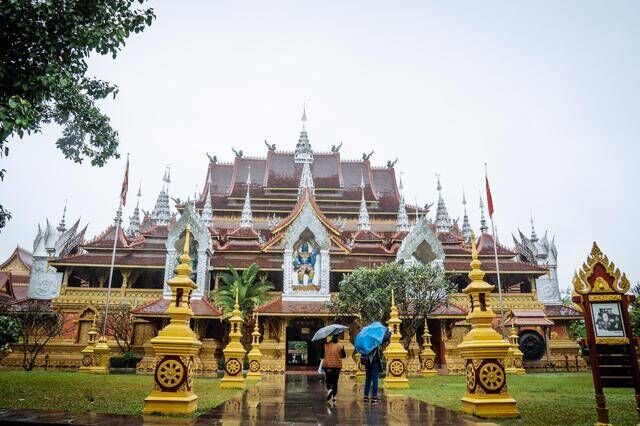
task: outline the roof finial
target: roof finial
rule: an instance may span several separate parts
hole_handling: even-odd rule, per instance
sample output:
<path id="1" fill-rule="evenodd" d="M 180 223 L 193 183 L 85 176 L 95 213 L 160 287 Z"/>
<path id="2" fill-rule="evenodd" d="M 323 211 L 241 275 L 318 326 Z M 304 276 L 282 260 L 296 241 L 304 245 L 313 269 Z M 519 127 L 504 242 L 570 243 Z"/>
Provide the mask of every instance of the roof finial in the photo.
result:
<path id="1" fill-rule="evenodd" d="M 210 189 L 208 185 L 205 187 L 206 193 L 205 203 L 201 212 L 201 218 L 206 227 L 211 227 L 213 224 L 213 213 Z"/>
<path id="2" fill-rule="evenodd" d="M 442 197 L 442 188 L 440 180 L 440 175 L 436 173 L 437 179 L 438 203 L 436 214 L 436 219 L 435 223 L 437 232 L 448 232 L 451 227 L 451 221 L 447 211 L 446 206 Z"/>
<path id="3" fill-rule="evenodd" d="M 534 242 L 538 241 L 538 238 L 535 229 L 534 225 L 534 221 L 532 211 L 530 211 L 530 215 L 531 231 L 531 235 L 530 239 L 533 243 Z"/>
<path id="4" fill-rule="evenodd" d="M 252 228 L 253 224 L 251 204 L 250 196 L 251 178 L 251 168 L 249 165 L 248 170 L 247 181 L 246 185 L 247 187 L 245 199 L 241 216 L 240 227 L 243 228 Z"/>
<path id="5" fill-rule="evenodd" d="M 129 225 L 126 231 L 127 235 L 132 237 L 140 233 L 140 211 L 139 207 L 141 195 L 141 182 L 140 180 L 139 189 L 137 195 L 137 202 L 132 215 L 129 219 L 130 220 Z"/>
<path id="6" fill-rule="evenodd" d="M 294 162 L 299 164 L 304 163 L 313 163 L 313 151 L 309 141 L 306 129 L 306 123 L 307 119 L 306 112 L 306 103 L 303 107 L 302 123 L 303 125 L 295 151 L 294 158 Z"/>
<path id="7" fill-rule="evenodd" d="M 463 219 L 462 229 L 461 229 L 463 237 L 466 243 L 470 243 L 469 242 L 471 238 L 471 229 L 469 220 L 466 208 L 467 203 L 464 188 L 463 189 L 463 199 L 462 201 L 464 214 Z"/>
<path id="8" fill-rule="evenodd" d="M 397 218 L 397 222 L 396 231 L 408 231 L 410 227 L 409 222 L 408 215 L 407 215 L 403 190 L 402 172 L 400 172 L 399 185 L 399 189 L 400 195 L 398 211 Z"/>
<path id="9" fill-rule="evenodd" d="M 303 127 L 303 130 L 306 130 L 306 123 L 307 119 L 306 112 L 306 103 L 303 103 L 303 114 L 301 119 Z"/>
<path id="10" fill-rule="evenodd" d="M 484 211 L 484 204 L 481 193 L 480 195 L 479 193 L 480 221 L 480 228 L 481 234 L 487 233 L 488 231 L 488 227 Z"/>
<path id="11" fill-rule="evenodd" d="M 67 201 L 65 198 L 65 203 L 64 205 L 62 217 L 60 222 L 57 228 L 57 231 L 61 234 L 66 231 L 65 219 L 66 215 L 67 205 Z"/>
<path id="12" fill-rule="evenodd" d="M 364 230 L 369 231 L 371 228 L 369 216 L 366 203 L 364 192 L 365 186 L 363 173 L 361 171 L 361 185 L 360 183 L 361 191 L 361 200 L 359 214 L 358 230 Z"/>
<path id="13" fill-rule="evenodd" d="M 169 202 L 169 198 L 168 185 L 170 182 L 170 166 L 166 166 L 164 174 L 162 179 L 163 183 L 162 188 L 157 198 L 155 206 L 152 215 L 156 225 L 167 225 L 171 218 L 171 214 Z"/>

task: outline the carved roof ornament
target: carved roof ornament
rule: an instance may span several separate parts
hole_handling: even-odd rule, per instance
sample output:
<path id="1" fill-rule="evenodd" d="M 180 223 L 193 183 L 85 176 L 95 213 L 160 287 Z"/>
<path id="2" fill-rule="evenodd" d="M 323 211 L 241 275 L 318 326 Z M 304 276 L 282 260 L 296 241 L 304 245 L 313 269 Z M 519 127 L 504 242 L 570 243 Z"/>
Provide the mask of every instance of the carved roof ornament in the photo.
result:
<path id="1" fill-rule="evenodd" d="M 152 212 L 152 218 L 156 225 L 168 225 L 171 219 L 171 214 L 169 200 L 170 166 L 167 166 L 163 178 L 163 183 L 162 188 L 157 198 L 155 206 Z"/>
<path id="2" fill-rule="evenodd" d="M 295 149 L 294 162 L 299 164 L 306 163 L 313 163 L 313 151 L 309 141 L 306 129 L 306 123 L 307 119 L 306 112 L 306 103 L 303 107 L 303 114 L 301 119 L 302 123 L 302 129 L 300 133 L 299 139 Z"/>
<path id="3" fill-rule="evenodd" d="M 451 228 L 452 224 L 442 196 L 442 187 L 440 181 L 440 177 L 438 173 L 437 178 L 438 204 L 436 214 L 436 219 L 435 223 L 437 232 L 448 232 Z"/>
<path id="4" fill-rule="evenodd" d="M 201 212 L 201 218 L 203 222 L 206 227 L 211 227 L 213 224 L 213 211 L 210 191 L 208 185 L 206 189 L 207 194 L 203 208 Z"/>
<path id="5" fill-rule="evenodd" d="M 530 214 L 531 232 L 531 234 L 530 241 L 534 242 L 534 243 L 538 241 L 538 237 L 536 233 L 534 225 L 534 221 L 532 211 Z"/>
<path id="6" fill-rule="evenodd" d="M 358 230 L 363 230 L 367 231 L 371 230 L 371 226 L 364 193 L 365 184 L 364 183 L 364 177 L 361 173 L 361 191 L 362 195 L 359 212 Z"/>
<path id="7" fill-rule="evenodd" d="M 483 200 L 481 195 L 479 196 L 480 218 L 480 228 L 481 234 L 487 233 L 488 231 L 488 227 L 484 211 L 484 205 Z"/>
<path id="8" fill-rule="evenodd" d="M 218 160 L 216 155 L 211 155 L 207 152 L 206 154 L 208 158 L 211 163 L 217 164 Z"/>
<path id="9" fill-rule="evenodd" d="M 313 178 L 309 163 L 305 161 L 303 168 L 300 180 L 298 192 L 298 197 L 301 196 L 305 189 L 310 189 L 311 193 L 315 193 L 315 190 Z"/>
<path id="10" fill-rule="evenodd" d="M 470 243 L 471 237 L 471 229 L 469 220 L 466 207 L 467 203 L 465 193 L 463 188 L 463 199 L 462 201 L 464 214 L 463 219 L 462 230 L 461 228 L 463 238 L 464 238 L 465 243 Z"/>
<path id="11" fill-rule="evenodd" d="M 236 158 L 241 159 L 239 158 L 243 158 L 243 150 L 237 150 L 233 147 L 231 148 L 233 152 L 234 153 Z"/>
<path id="12" fill-rule="evenodd" d="M 331 152 L 334 153 L 339 153 L 340 150 L 343 144 L 343 143 L 341 140 L 340 143 L 336 146 L 337 145 L 332 145 L 331 148 Z"/>
<path id="13" fill-rule="evenodd" d="M 406 210 L 405 200 L 404 198 L 403 189 L 402 174 L 401 172 L 399 182 L 400 200 L 398 209 L 396 229 L 398 231 L 408 231 L 410 228 L 409 219 Z"/>
<path id="14" fill-rule="evenodd" d="M 575 291 L 579 294 L 584 295 L 592 293 L 610 293 L 615 292 L 620 294 L 624 294 L 628 292 L 630 288 L 630 283 L 625 273 L 622 273 L 608 257 L 601 251 L 596 242 L 594 242 L 590 253 L 586 261 L 579 270 L 575 272 L 573 279 L 573 286 Z"/>
<path id="15" fill-rule="evenodd" d="M 393 161 L 387 161 L 387 168 L 394 168 L 397 162 L 398 162 L 398 158 L 397 158 Z"/>
<path id="16" fill-rule="evenodd" d="M 251 178 L 251 169 L 249 165 L 248 170 L 246 186 L 247 190 L 241 215 L 240 226 L 242 228 L 253 228 L 253 223 L 252 212 L 250 196 Z"/>
<path id="17" fill-rule="evenodd" d="M 269 144 L 265 138 L 264 142 L 267 147 L 269 151 L 276 151 L 276 144 Z"/>

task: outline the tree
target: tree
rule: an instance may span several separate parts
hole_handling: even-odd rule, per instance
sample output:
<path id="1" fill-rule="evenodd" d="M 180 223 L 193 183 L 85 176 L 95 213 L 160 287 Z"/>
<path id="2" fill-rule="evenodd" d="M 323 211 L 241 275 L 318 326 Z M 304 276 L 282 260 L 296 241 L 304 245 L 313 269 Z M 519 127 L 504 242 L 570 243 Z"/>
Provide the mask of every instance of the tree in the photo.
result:
<path id="1" fill-rule="evenodd" d="M 134 343 L 133 322 L 133 318 L 131 314 L 131 306 L 126 303 L 110 305 L 109 310 L 107 324 L 107 334 L 110 334 L 115 340 L 122 353 L 127 353 L 131 351 Z"/>
<path id="2" fill-rule="evenodd" d="M 424 321 L 438 306 L 445 305 L 450 294 L 456 291 L 455 285 L 446 278 L 443 268 L 433 264 L 418 264 L 410 266 L 406 266 L 396 263 L 389 263 L 374 269 L 370 268 L 360 268 L 345 276 L 340 285 L 340 290 L 338 294 L 333 296 L 329 304 L 330 309 L 338 316 L 348 316 L 359 315 L 362 322 L 366 324 L 376 321 L 388 321 L 391 307 L 391 289 L 394 289 L 395 301 L 403 321 L 402 327 L 405 348 L 408 348 L 418 329 Z"/>
<path id="3" fill-rule="evenodd" d="M 636 295 L 636 299 L 631 303 L 630 312 L 630 320 L 631 324 L 632 332 L 635 337 L 640 337 L 640 281 L 632 288 L 632 294 Z"/>
<path id="4" fill-rule="evenodd" d="M 218 291 L 214 293 L 213 297 L 217 305 L 223 309 L 226 317 L 230 317 L 234 308 L 236 295 L 236 288 L 238 291 L 238 299 L 240 308 L 245 317 L 249 317 L 255 307 L 264 303 L 267 299 L 267 292 L 274 288 L 273 284 L 266 280 L 266 275 L 259 276 L 260 268 L 254 263 L 240 274 L 234 267 L 229 266 L 228 271 L 221 274 L 223 285 Z"/>
<path id="5" fill-rule="evenodd" d="M 8 139 L 12 137 L 41 131 L 41 125 L 53 122 L 63 126 L 63 135 L 55 143 L 67 158 L 79 163 L 88 158 L 93 166 L 102 166 L 110 157 L 117 157 L 118 134 L 111 126 L 109 120 L 96 105 L 96 101 L 117 95 L 118 88 L 110 83 L 86 75 L 88 69 L 87 60 L 91 54 L 110 55 L 115 58 L 131 33 L 139 33 L 152 23 L 155 16 L 153 9 L 135 5 L 146 0 L 50 0 L 44 1 L 26 0 L 0 1 L 0 38 L 4 42 L 0 53 L 0 158 L 9 155 Z M 0 204 L 0 230 L 11 216 Z M 0 181 L 7 170 L 0 169 Z"/>
<path id="6" fill-rule="evenodd" d="M 38 356 L 44 347 L 51 339 L 60 335 L 64 329 L 64 317 L 60 310 L 51 306 L 50 302 L 41 300 L 31 299 L 26 300 L 9 305 L 6 309 L 5 315 L 10 317 L 19 324 L 20 334 L 20 339 L 23 352 L 23 369 L 30 372 L 36 365 Z"/>
<path id="7" fill-rule="evenodd" d="M 586 338 L 586 326 L 584 320 L 580 319 L 581 320 L 573 320 L 568 322 L 568 331 L 569 337 L 573 340 L 578 340 Z M 561 300 L 564 306 L 570 307 L 575 309 L 574 304 L 572 300 L 572 293 L 570 288 L 566 288 L 562 293 Z"/>
<path id="8" fill-rule="evenodd" d="M 18 322 L 12 317 L 2 315 L 4 316 L 0 316 L 0 353 L 4 351 L 8 348 L 10 344 L 17 343 L 19 339 L 20 335 L 20 327 Z"/>

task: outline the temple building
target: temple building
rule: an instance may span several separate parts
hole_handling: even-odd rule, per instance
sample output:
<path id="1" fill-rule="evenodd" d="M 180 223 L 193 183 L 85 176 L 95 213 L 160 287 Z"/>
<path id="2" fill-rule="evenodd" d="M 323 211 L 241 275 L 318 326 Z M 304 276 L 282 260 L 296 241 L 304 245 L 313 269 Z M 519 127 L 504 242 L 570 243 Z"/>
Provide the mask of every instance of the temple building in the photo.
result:
<path id="1" fill-rule="evenodd" d="M 260 278 L 276 285 L 267 302 L 257 308 L 262 332 L 263 371 L 278 373 L 317 364 L 317 355 L 309 341 L 316 329 L 335 319 L 325 303 L 337 292 L 343 276 L 359 267 L 373 267 L 390 262 L 439 264 L 459 290 L 427 319 L 437 366 L 441 372 L 462 373 L 464 364 L 456 348 L 469 326 L 465 320 L 469 301 L 461 291 L 468 283 L 471 229 L 464 195 L 462 226 L 449 216 L 440 175 L 436 181 L 438 194 L 436 212 L 406 203 L 401 180 L 392 161 L 381 167 L 372 163 L 372 153 L 365 153 L 357 160 L 342 158 L 341 144 L 325 152 L 313 150 L 303 114 L 302 129 L 293 151 L 278 150 L 275 145 L 266 143 L 266 156 L 251 157 L 236 149 L 232 162 L 223 162 L 210 155 L 202 192 L 193 200 L 176 200 L 174 209 L 170 204 L 170 170 L 165 170 L 161 189 L 152 212 L 143 211 L 138 200 L 127 223 L 111 225 L 93 239 L 86 240 L 78 221 L 68 230 L 62 221 L 57 230 L 47 222 L 44 230 L 39 228 L 34 245 L 28 297 L 50 300 L 65 313 L 68 325 L 66 333 L 46 347 L 50 367 L 69 369 L 79 367 L 93 317 L 104 310 L 112 247 L 116 247 L 111 303 L 127 303 L 133 306 L 135 350 L 145 356 L 138 367 L 141 372 L 150 372 L 154 362 L 150 341 L 168 320 L 165 313 L 171 293 L 165 282 L 172 277 L 188 224 L 192 232 L 191 251 L 196 289 L 192 295 L 193 326 L 203 343 L 197 371 L 201 374 L 215 374 L 225 336 L 222 311 L 212 302 L 212 293 L 221 285 L 220 274 L 230 266 L 243 270 L 255 262 L 260 268 Z M 582 316 L 560 304 L 557 274 L 557 252 L 553 240 L 537 239 L 534 231 L 529 238 L 520 233 L 515 247 L 497 246 L 506 322 L 518 330 L 527 368 L 540 369 L 551 363 L 564 367 L 568 356 L 576 364 L 579 346 L 567 336 L 567 323 Z M 493 243 L 480 200 L 481 220 L 476 244 L 488 282 L 497 284 Z M 409 371 L 418 373 L 422 329 L 410 349 Z M 3 365 L 18 366 L 22 362 L 17 350 L 2 361 Z M 497 293 L 491 305 L 499 307 Z M 344 338 L 353 338 L 354 328 Z"/>

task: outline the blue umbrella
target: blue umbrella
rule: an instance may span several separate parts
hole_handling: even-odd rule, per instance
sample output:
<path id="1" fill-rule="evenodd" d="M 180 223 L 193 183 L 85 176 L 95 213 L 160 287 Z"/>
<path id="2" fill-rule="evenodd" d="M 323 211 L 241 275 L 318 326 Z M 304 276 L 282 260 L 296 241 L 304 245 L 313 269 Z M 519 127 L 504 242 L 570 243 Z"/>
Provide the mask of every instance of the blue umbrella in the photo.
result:
<path id="1" fill-rule="evenodd" d="M 333 324 L 323 327 L 316 332 L 311 341 L 316 341 L 320 340 L 325 339 L 330 336 L 343 333 L 348 327 L 338 324 Z"/>
<path id="2" fill-rule="evenodd" d="M 364 327 L 355 337 L 355 351 L 363 355 L 367 355 L 368 354 L 385 341 L 389 332 L 386 326 L 379 322 L 375 322 Z"/>

